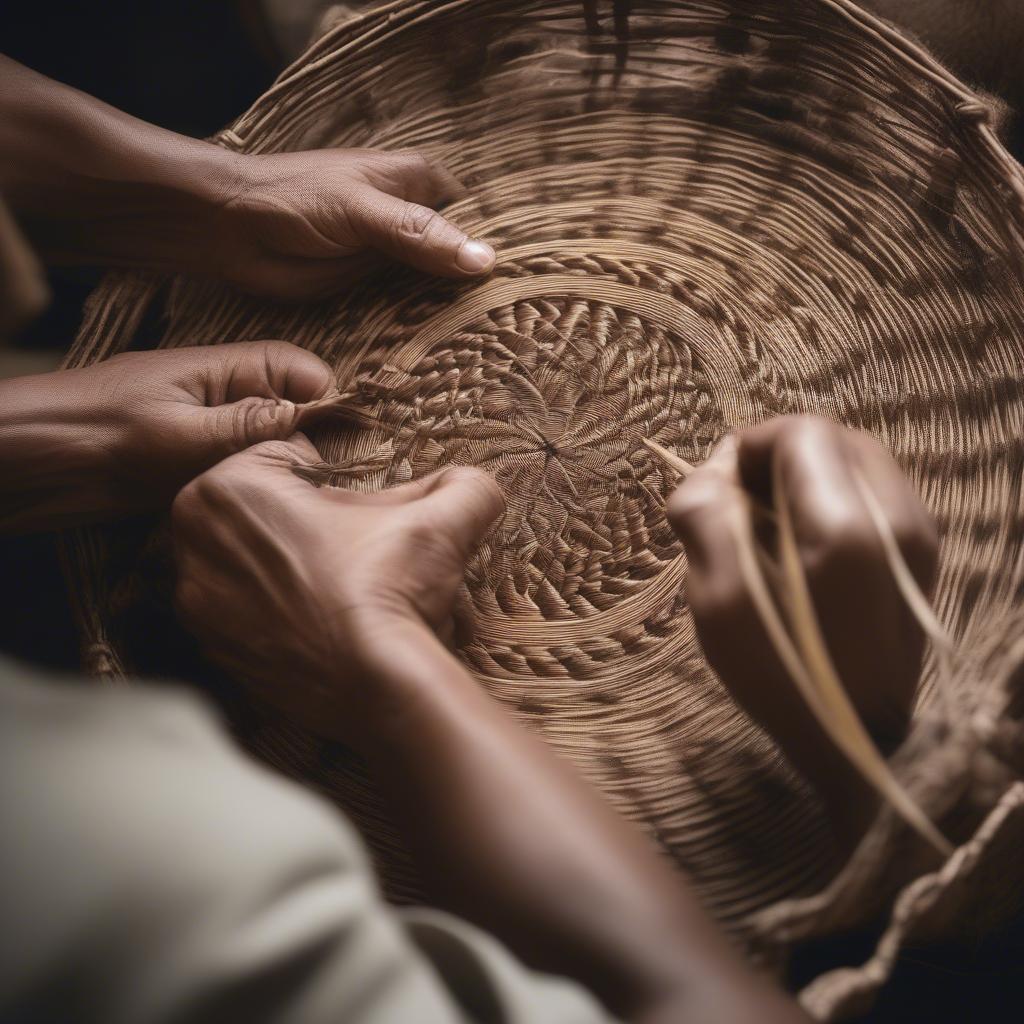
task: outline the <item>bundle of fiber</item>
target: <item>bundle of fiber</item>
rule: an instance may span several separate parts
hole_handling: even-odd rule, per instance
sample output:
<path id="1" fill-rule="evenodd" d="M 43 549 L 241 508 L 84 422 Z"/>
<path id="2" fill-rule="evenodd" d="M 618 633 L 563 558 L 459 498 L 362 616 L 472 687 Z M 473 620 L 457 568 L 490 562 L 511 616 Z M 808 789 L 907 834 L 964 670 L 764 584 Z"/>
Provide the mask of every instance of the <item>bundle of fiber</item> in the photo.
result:
<path id="1" fill-rule="evenodd" d="M 827 972 L 805 992 L 805 1003 L 822 1019 L 857 1010 L 885 978 L 902 941 L 983 924 L 973 909 L 996 878 L 1007 910 L 1019 889 L 1004 869 L 1008 835 L 1022 827 L 1024 747 L 1015 702 L 1024 637 L 1021 613 L 1024 440 L 1024 177 L 995 137 L 989 107 L 919 49 L 845 0 L 587 0 L 398 0 L 330 29 L 218 142 L 251 154 L 327 146 L 418 149 L 446 163 L 468 188 L 446 214 L 499 252 L 493 275 L 475 283 L 442 282 L 392 268 L 333 301 L 297 307 L 264 302 L 213 283 L 114 274 L 94 295 L 71 364 L 89 363 L 134 345 L 174 346 L 281 337 L 319 353 L 368 415 L 363 423 L 336 423 L 313 434 L 335 485 L 374 490 L 456 463 L 490 470 L 505 489 L 509 510 L 470 562 L 464 591 L 474 628 L 460 654 L 487 691 L 570 761 L 687 872 L 710 910 L 765 962 L 780 964 L 790 943 L 881 920 L 878 953 L 865 967 Z M 724 433 L 783 413 L 815 413 L 875 434 L 894 454 L 941 525 L 942 553 L 935 608 L 958 653 L 951 673 L 927 661 L 911 733 L 889 763 L 904 788 L 959 848 L 946 862 L 887 811 L 846 864 L 837 864 L 818 804 L 766 736 L 736 708 L 702 657 L 686 602 L 686 560 L 665 519 L 664 500 L 676 479 L 643 441 L 651 440 L 697 464 Z M 111 679 L 139 673 L 190 678 L 221 696 L 244 743 L 337 801 L 364 826 L 392 895 L 414 897 L 417 882 L 357 759 L 250 708 L 188 648 L 172 615 L 161 529 L 142 523 L 77 534 L 69 552 L 90 669 Z"/>

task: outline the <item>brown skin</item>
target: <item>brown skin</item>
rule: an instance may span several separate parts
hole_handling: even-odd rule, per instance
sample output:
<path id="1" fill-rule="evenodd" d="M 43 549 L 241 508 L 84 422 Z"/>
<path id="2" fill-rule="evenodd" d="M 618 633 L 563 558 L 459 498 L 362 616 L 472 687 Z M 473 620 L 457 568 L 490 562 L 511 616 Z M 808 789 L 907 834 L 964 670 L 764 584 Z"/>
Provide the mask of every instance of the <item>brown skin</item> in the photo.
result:
<path id="1" fill-rule="evenodd" d="M 90 367 L 0 381 L 0 532 L 23 532 L 55 528 L 168 505 L 182 485 L 221 459 L 260 441 L 289 436 L 295 430 L 302 404 L 328 395 L 335 390 L 333 375 L 322 359 L 284 342 L 254 342 L 221 346 L 123 354 Z"/>
<path id="2" fill-rule="evenodd" d="M 283 440 L 298 423 L 295 406 L 330 393 L 332 375 L 318 359 L 288 346 L 260 345 L 128 355 L 96 367 L 6 384 L 0 399 L 0 464 L 7 529 L 65 524 L 159 502 L 192 477 L 173 505 L 182 614 L 215 658 L 251 687 L 255 696 L 317 731 L 343 738 L 366 755 L 427 880 L 444 901 L 489 928 L 535 966 L 581 979 L 629 1021 L 781 1022 L 804 1019 L 792 1002 L 748 970 L 700 908 L 691 890 L 583 781 L 493 705 L 436 637 L 446 628 L 467 555 L 502 509 L 500 493 L 484 474 L 460 469 L 374 496 L 312 487 L 291 470 L 318 457 L 302 435 Z M 286 296 L 321 295 L 351 277 L 357 250 L 370 246 L 433 272 L 460 275 L 465 236 L 423 207 L 448 193 L 451 179 L 415 158 L 357 153 L 320 153 L 244 158 L 157 130 L 0 60 L 0 181 L 48 254 L 59 259 L 194 270 Z M 849 657 L 866 718 L 901 720 L 921 646 L 905 652 L 875 551 L 856 524 L 841 467 L 848 458 L 862 459 L 907 548 L 923 530 L 916 499 L 874 449 L 842 432 L 782 423 L 742 437 L 739 460 L 696 473 L 670 510 L 692 557 L 691 595 L 704 643 L 729 688 L 776 734 L 799 768 L 831 766 L 839 777 L 833 792 L 851 789 L 820 740 L 795 728 L 798 709 L 755 632 L 749 645 L 723 642 L 750 619 L 714 519 L 740 486 L 763 491 L 773 453 L 782 452 L 807 566 L 829 637 Z M 877 627 L 878 646 L 889 654 L 890 675 L 879 675 L 833 619 L 851 592 Z"/>
<path id="3" fill-rule="evenodd" d="M 467 279 L 491 271 L 495 256 L 489 245 L 470 238 L 431 208 L 458 195 L 459 183 L 442 167 L 415 153 L 330 150 L 271 155 L 244 155 L 151 126 L 0 56 L 0 189 L 46 262 L 103 265 L 190 272 L 218 277 L 243 288 L 286 299 L 311 299 L 342 289 L 367 269 L 367 249 L 436 275 Z"/>
<path id="4" fill-rule="evenodd" d="M 418 482 L 373 495 L 311 486 L 292 467 L 318 462 L 317 452 L 301 434 L 288 441 L 263 444 L 226 460 L 185 488 L 174 503 L 173 518 L 180 573 L 179 603 L 182 616 L 213 658 L 251 687 L 253 694 L 315 731 L 350 742 L 365 754 L 428 884 L 440 901 L 495 933 L 534 966 L 580 979 L 622 1016 L 635 1021 L 783 1022 L 803 1019 L 792 1003 L 746 968 L 699 906 L 689 886 L 569 768 L 495 706 L 436 637 L 451 615 L 467 555 L 504 509 L 501 495 L 491 478 L 476 470 L 450 469 Z"/>
<path id="5" fill-rule="evenodd" d="M 488 700 L 440 642 L 468 552 L 502 506 L 492 481 L 472 471 L 449 471 L 430 481 L 372 497 L 315 488 L 294 475 L 288 463 L 316 460 L 305 439 L 282 440 L 299 422 L 295 406 L 331 393 L 331 373 L 316 357 L 286 345 L 262 344 L 125 355 L 90 368 L 5 383 L 0 398 L 0 522 L 8 529 L 48 528 L 158 505 L 196 473 L 175 504 L 183 613 L 217 657 L 265 699 L 309 726 L 343 737 L 366 754 L 418 854 L 424 874 L 448 900 L 513 944 L 532 964 L 579 978 L 635 1021 L 791 1021 L 803 1018 L 788 999 L 746 968 L 696 903 L 691 891 L 594 792 Z M 428 203 L 452 188 L 450 178 L 415 157 L 358 153 L 319 153 L 245 159 L 147 126 L 13 64 L 0 60 L 0 181 L 47 256 L 63 260 L 210 273 L 291 298 L 322 294 L 349 279 L 358 250 L 367 245 L 439 274 L 466 275 L 459 258 L 474 250 L 457 229 L 407 198 Z M 494 255 L 478 248 L 476 272 L 487 272 Z M 222 629 L 203 620 L 216 607 Z"/>
<path id="6" fill-rule="evenodd" d="M 883 747 L 897 742 L 906 731 L 921 663 L 924 636 L 896 586 L 872 520 L 855 484 L 852 469 L 857 466 L 884 510 L 905 560 L 925 594 L 933 585 L 937 559 L 936 527 L 890 455 L 871 437 L 813 417 L 783 417 L 742 432 L 724 444 L 676 490 L 667 508 L 670 520 L 684 542 L 689 557 L 688 596 L 705 654 L 736 701 L 772 734 L 795 767 L 816 787 L 831 817 L 836 838 L 845 849 L 861 836 L 877 808 L 873 792 L 839 753 L 814 720 L 774 652 L 741 577 L 728 517 L 750 514 L 744 493 L 771 506 L 773 465 L 778 464 L 817 618 L 835 666 L 868 730 Z M 755 517 L 755 525 L 764 532 L 763 521 Z"/>
<path id="7" fill-rule="evenodd" d="M 251 686 L 253 694 L 320 733 L 344 739 L 365 754 L 437 899 L 499 935 L 532 965 L 581 979 L 627 1020 L 796 1020 L 795 1010 L 742 966 L 701 911 L 688 887 L 549 750 L 513 724 L 483 693 L 435 637 L 449 619 L 467 555 L 502 510 L 501 496 L 484 474 L 457 469 L 374 496 L 313 487 L 291 470 L 319 457 L 302 436 L 235 455 L 184 489 L 174 505 L 182 615 L 214 659 Z M 809 584 L 832 656 L 870 729 L 896 740 L 906 725 L 920 663 L 922 638 L 894 584 L 871 520 L 851 480 L 854 464 L 863 473 L 886 512 L 906 560 L 925 591 L 935 574 L 935 528 L 890 457 L 871 438 L 807 416 L 776 420 L 739 435 L 675 492 L 668 512 L 690 555 L 689 595 L 705 650 L 730 691 L 778 740 L 795 765 L 818 786 L 843 844 L 857 839 L 876 809 L 873 796 L 818 729 L 775 657 L 739 576 L 732 537 L 722 526 L 745 492 L 762 501 L 770 500 L 773 463 L 778 459 Z"/>

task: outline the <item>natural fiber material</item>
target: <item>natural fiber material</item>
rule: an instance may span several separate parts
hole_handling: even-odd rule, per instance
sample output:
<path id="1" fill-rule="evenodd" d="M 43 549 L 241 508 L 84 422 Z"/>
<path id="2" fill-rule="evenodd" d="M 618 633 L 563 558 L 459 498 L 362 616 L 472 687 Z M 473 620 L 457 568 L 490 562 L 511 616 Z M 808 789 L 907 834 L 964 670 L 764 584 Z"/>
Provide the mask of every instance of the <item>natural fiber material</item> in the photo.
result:
<path id="1" fill-rule="evenodd" d="M 386 487 L 451 463 L 483 466 L 502 482 L 510 510 L 468 567 L 465 604 L 474 634 L 461 653 L 485 689 L 573 762 L 692 876 L 702 899 L 767 961 L 778 961 L 787 944 L 884 915 L 904 883 L 927 876 L 927 911 L 906 893 L 871 971 L 821 977 L 807 1001 L 822 1018 L 851 1010 L 882 982 L 903 936 L 926 934 L 942 906 L 970 907 L 974 870 L 1021 820 L 1019 797 L 1008 797 L 1024 756 L 1013 708 L 1022 568 L 1024 178 L 995 138 L 988 107 L 922 52 L 844 0 L 633 1 L 399 0 L 331 30 L 219 141 L 252 154 L 325 145 L 421 149 L 445 161 L 469 189 L 448 215 L 499 250 L 497 270 L 485 283 L 447 284 L 392 269 L 339 300 L 300 308 L 272 305 L 208 284 L 115 275 L 95 294 L 71 363 L 92 362 L 134 343 L 177 345 L 282 337 L 324 355 L 367 419 L 315 433 L 329 482 L 364 489 Z M 765 736 L 738 711 L 702 659 L 686 604 L 686 562 L 663 514 L 675 476 L 643 441 L 650 439 L 696 464 L 727 430 L 788 412 L 814 412 L 875 433 L 894 453 L 939 521 L 944 543 L 935 612 L 960 653 L 942 702 L 929 661 L 914 729 L 890 767 L 925 812 L 967 850 L 950 870 L 891 813 L 881 819 L 839 875 L 817 806 Z M 247 743 L 336 799 L 370 830 L 391 892 L 413 893 L 416 883 L 360 769 L 347 754 L 260 718 L 187 651 L 169 609 L 160 534 L 140 525 L 80 536 L 74 553 L 91 667 L 112 678 L 127 670 L 183 675 L 217 687 Z"/>

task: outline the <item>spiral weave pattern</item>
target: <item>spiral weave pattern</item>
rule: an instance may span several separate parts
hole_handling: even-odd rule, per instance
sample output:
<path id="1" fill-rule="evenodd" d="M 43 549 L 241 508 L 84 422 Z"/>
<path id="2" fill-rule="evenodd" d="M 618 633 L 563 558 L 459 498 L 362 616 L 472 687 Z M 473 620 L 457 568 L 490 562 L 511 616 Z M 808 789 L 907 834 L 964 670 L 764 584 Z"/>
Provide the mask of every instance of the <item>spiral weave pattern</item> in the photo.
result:
<path id="1" fill-rule="evenodd" d="M 570 760 L 692 875 L 703 899 L 727 923 L 823 883 L 833 868 L 815 805 L 764 735 L 735 708 L 701 657 L 686 604 L 686 561 L 664 518 L 664 499 L 674 482 L 641 442 L 650 437 L 697 464 L 726 431 L 784 413 L 813 412 L 874 433 L 892 450 L 940 522 L 944 548 L 936 611 L 963 650 L 1007 624 L 1022 585 L 1024 430 L 1022 175 L 995 138 L 987 107 L 924 54 L 843 0 L 637 0 L 633 3 L 566 0 L 399 0 L 327 33 L 219 142 L 253 154 L 328 145 L 419 149 L 445 162 L 468 188 L 446 215 L 498 249 L 498 267 L 487 281 L 457 285 L 390 270 L 343 299 L 298 309 L 264 303 L 211 284 L 174 280 L 159 345 L 212 344 L 261 337 L 283 337 L 323 355 L 378 426 L 330 427 L 314 437 L 336 484 L 374 490 L 456 463 L 491 470 L 507 493 L 509 510 L 471 561 L 465 587 L 474 636 L 460 652 L 482 685 Z M 361 771 L 345 755 L 270 723 L 242 730 L 258 749 L 337 799 L 370 828 L 394 892 L 416 888 Z M 134 629 L 144 545 L 112 533 L 104 541 L 117 557 L 83 556 L 80 581 L 119 665 L 161 671 Z M 128 345 L 159 283 L 122 275 L 100 289 L 72 360 L 85 363 Z M 147 644 L 160 616 L 145 610 Z"/>

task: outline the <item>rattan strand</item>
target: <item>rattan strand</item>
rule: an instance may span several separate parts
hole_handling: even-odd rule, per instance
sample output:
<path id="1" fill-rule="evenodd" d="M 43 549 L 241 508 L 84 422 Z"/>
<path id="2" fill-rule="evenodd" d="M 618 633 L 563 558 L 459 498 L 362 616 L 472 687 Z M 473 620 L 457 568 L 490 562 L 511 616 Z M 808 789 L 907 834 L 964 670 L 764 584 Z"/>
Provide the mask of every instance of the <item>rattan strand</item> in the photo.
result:
<path id="1" fill-rule="evenodd" d="M 336 367 L 339 380 L 380 425 L 326 428 L 315 436 L 334 484 L 377 489 L 455 462 L 493 471 L 509 497 L 509 512 L 468 566 L 467 595 L 476 635 L 460 652 L 487 690 L 573 762 L 690 874 L 709 907 L 771 960 L 790 940 L 860 923 L 889 904 L 902 884 L 935 865 L 893 821 L 883 819 L 841 875 L 821 890 L 835 870 L 815 803 L 764 735 L 736 710 L 702 659 L 686 605 L 684 558 L 664 519 L 663 500 L 674 480 L 643 442 L 649 438 L 696 464 L 727 430 L 787 412 L 814 412 L 875 433 L 894 453 L 937 518 L 944 539 L 936 611 L 962 654 L 950 714 L 933 706 L 934 670 L 927 666 L 914 733 L 893 764 L 919 803 L 965 841 L 1011 783 L 1005 754 L 988 756 L 978 710 L 1005 707 L 1009 674 L 981 656 L 1022 626 L 1013 616 L 1023 582 L 1022 175 L 995 138 L 989 108 L 917 47 L 842 0 L 597 3 L 397 0 L 322 37 L 219 141 L 252 154 L 326 145 L 416 148 L 445 161 L 469 189 L 448 215 L 498 248 L 499 263 L 490 281 L 460 286 L 393 271 L 340 300 L 296 308 L 261 302 L 209 283 L 115 275 L 95 294 L 71 363 L 91 362 L 138 342 L 171 346 L 278 336 L 316 351 Z M 124 530 L 88 533 L 74 550 L 89 651 L 100 673 L 183 671 L 211 682 L 205 667 L 161 656 L 179 643 L 166 602 L 160 541 Z M 349 756 L 240 707 L 217 681 L 247 743 L 352 811 L 370 833 L 391 892 L 412 895 L 416 881 L 359 767 Z M 882 981 L 890 960 L 868 977 L 820 981 L 811 1000 L 820 1017 L 840 1012 Z"/>

